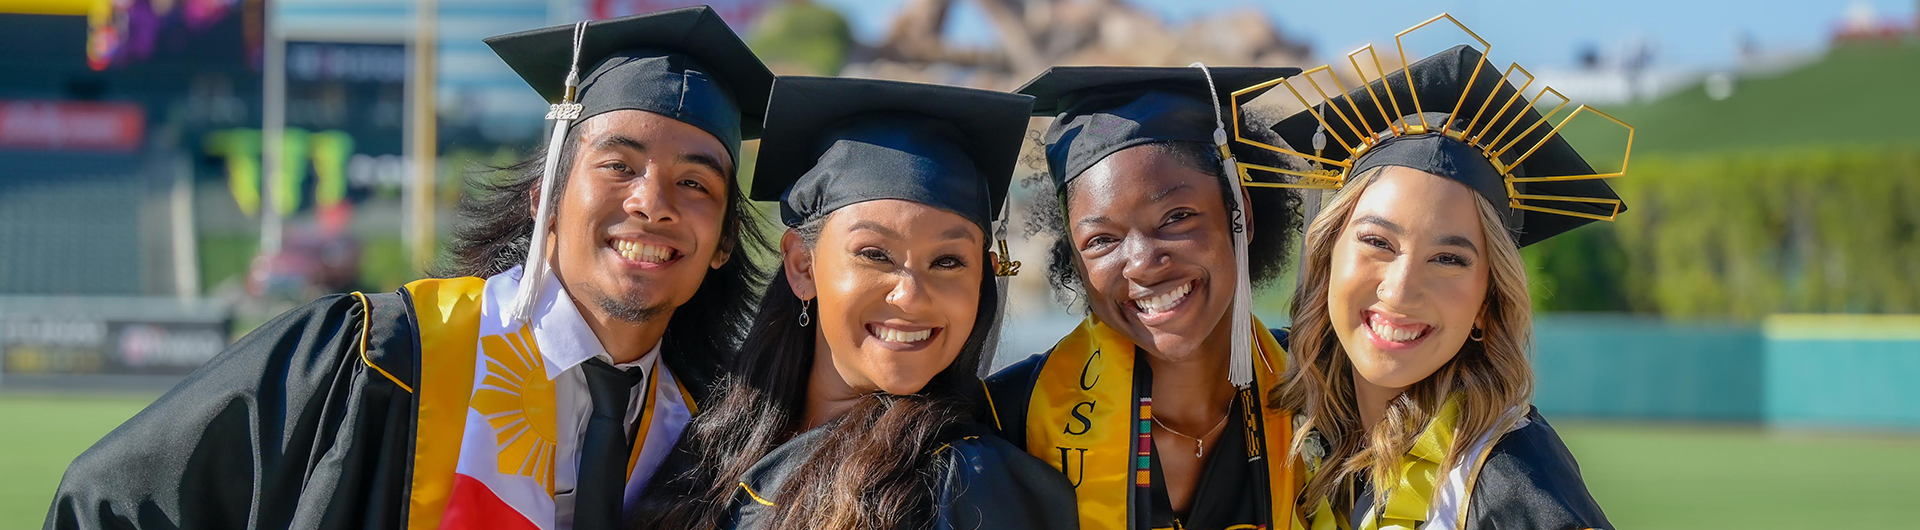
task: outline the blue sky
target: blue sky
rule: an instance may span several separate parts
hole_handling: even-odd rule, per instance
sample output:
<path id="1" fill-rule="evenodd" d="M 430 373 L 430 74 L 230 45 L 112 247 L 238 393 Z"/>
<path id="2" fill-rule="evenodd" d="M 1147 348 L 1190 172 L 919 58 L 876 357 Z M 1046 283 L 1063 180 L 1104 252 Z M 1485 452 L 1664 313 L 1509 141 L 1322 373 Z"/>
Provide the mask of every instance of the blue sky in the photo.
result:
<path id="1" fill-rule="evenodd" d="M 1657 52 L 1656 67 L 1686 69 L 1731 65 L 1736 55 L 1735 37 L 1745 31 L 1766 51 L 1796 51 L 1822 48 L 1833 30 L 1856 0 L 1611 0 L 1607 1 L 1519 0 L 1249 1 L 1127 0 L 1177 22 L 1224 9 L 1256 5 L 1276 21 L 1282 32 L 1312 43 L 1321 60 L 1329 60 L 1367 43 L 1391 44 L 1393 34 L 1441 12 L 1449 12 L 1494 44 L 1493 59 L 1538 69 L 1570 67 L 1582 46 L 1595 46 L 1603 51 L 1622 49 L 1641 39 L 1652 44 Z M 845 12 L 864 41 L 876 41 L 903 0 L 819 0 Z M 985 43 L 994 40 L 990 25 L 969 0 L 959 0 L 960 10 L 948 20 L 954 36 L 964 42 Z M 1884 17 L 1915 18 L 1917 0 L 1862 0 Z"/>

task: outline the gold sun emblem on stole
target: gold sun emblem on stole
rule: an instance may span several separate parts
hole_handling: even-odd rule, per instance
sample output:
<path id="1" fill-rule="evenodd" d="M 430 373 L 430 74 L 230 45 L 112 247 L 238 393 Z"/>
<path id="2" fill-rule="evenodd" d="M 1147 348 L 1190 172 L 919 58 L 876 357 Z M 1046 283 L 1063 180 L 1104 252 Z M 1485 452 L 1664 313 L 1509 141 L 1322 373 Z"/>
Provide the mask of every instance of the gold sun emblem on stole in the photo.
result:
<path id="1" fill-rule="evenodd" d="M 553 495 L 553 474 L 557 435 L 555 395 L 552 382 L 546 376 L 543 360 L 529 328 L 523 325 L 518 332 L 481 338 L 481 348 L 486 361 L 486 375 L 472 398 L 471 407 L 485 418 L 494 430 L 499 448 L 497 463 L 499 473 L 531 477 L 544 486 L 549 496 Z"/>

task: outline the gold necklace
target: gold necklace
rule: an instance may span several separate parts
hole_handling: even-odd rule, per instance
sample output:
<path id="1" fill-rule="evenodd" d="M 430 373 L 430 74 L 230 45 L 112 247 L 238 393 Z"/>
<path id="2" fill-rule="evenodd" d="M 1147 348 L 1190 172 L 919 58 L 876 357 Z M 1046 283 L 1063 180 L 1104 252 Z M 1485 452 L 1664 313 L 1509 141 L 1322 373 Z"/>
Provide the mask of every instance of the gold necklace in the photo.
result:
<path id="1" fill-rule="evenodd" d="M 1229 407 L 1228 413 L 1211 429 L 1201 437 L 1194 437 L 1180 432 L 1168 426 L 1160 421 L 1158 417 L 1150 417 L 1151 421 L 1163 429 L 1174 435 L 1193 440 L 1196 445 L 1196 458 L 1203 458 L 1204 454 L 1204 438 L 1211 436 L 1223 427 L 1226 422 L 1231 416 L 1231 407 Z"/>

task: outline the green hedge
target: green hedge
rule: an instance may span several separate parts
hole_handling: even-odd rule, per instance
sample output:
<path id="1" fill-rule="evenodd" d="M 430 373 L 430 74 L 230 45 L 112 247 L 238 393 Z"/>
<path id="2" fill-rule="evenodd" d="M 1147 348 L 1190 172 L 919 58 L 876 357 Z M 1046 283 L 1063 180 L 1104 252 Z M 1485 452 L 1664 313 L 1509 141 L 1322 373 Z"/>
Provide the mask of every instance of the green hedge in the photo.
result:
<path id="1" fill-rule="evenodd" d="M 830 7 L 810 2 L 783 2 L 770 7 L 759 19 L 748 34 L 747 41 L 751 49 L 775 71 L 782 74 L 837 75 L 846 63 L 849 54 L 857 44 L 849 24 L 839 12 Z"/>
<path id="2" fill-rule="evenodd" d="M 1634 162 L 1627 177 L 1611 180 L 1630 208 L 1616 223 L 1598 223 L 1526 250 L 1534 270 L 1537 298 L 1541 310 L 1628 311 L 1682 317 L 1725 316 L 1752 320 L 1771 313 L 1920 313 L 1920 149 L 1912 145 L 1786 148 L 1758 151 L 1651 157 Z"/>

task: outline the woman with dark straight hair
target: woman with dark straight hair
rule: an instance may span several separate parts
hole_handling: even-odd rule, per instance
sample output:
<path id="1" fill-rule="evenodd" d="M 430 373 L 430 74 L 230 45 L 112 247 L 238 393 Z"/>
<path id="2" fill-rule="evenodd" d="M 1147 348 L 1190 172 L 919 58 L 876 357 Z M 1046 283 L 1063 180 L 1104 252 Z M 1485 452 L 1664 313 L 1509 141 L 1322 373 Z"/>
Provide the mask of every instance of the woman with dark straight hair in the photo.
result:
<path id="1" fill-rule="evenodd" d="M 637 529 L 1074 528 L 1071 486 L 1054 470 L 968 420 L 999 308 L 997 258 L 990 253 L 995 215 L 1002 209 L 1032 102 L 1028 96 L 960 88 L 874 80 L 790 77 L 775 82 L 752 198 L 779 201 L 788 230 L 781 242 L 783 258 L 742 347 L 730 361 L 732 376 L 716 389 L 718 398 L 697 418 L 638 506 Z"/>

